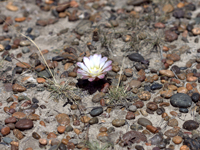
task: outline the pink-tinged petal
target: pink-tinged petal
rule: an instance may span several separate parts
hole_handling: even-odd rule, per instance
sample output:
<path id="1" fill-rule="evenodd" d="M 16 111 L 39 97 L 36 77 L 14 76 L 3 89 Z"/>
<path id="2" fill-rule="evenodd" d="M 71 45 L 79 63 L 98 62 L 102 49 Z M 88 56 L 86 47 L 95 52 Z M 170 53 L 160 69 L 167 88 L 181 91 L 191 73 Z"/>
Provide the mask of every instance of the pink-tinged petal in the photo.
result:
<path id="1" fill-rule="evenodd" d="M 112 66 L 108 66 L 107 68 L 103 69 L 102 73 L 103 72 L 106 72 L 112 70 Z"/>
<path id="2" fill-rule="evenodd" d="M 89 78 L 88 80 L 91 82 L 95 80 L 95 78 Z"/>
<path id="3" fill-rule="evenodd" d="M 101 57 L 100 64 L 100 68 L 102 68 L 107 60 L 107 57 L 103 57 L 102 59 Z"/>
<path id="4" fill-rule="evenodd" d="M 82 79 L 89 79 L 91 77 L 87 76 L 82 76 Z"/>
<path id="5" fill-rule="evenodd" d="M 88 74 L 86 71 L 79 69 L 78 68 L 77 73 L 82 75 L 83 76 L 87 76 Z"/>
<path id="6" fill-rule="evenodd" d="M 112 61 L 107 61 L 104 65 L 102 69 L 104 69 L 111 65 L 112 63 Z"/>
<path id="7" fill-rule="evenodd" d="M 98 76 L 99 79 L 103 79 L 105 76 L 105 74 L 102 74 Z"/>
<path id="8" fill-rule="evenodd" d="M 78 66 L 84 70 L 85 71 L 89 72 L 88 68 L 82 63 L 78 62 L 77 65 Z"/>

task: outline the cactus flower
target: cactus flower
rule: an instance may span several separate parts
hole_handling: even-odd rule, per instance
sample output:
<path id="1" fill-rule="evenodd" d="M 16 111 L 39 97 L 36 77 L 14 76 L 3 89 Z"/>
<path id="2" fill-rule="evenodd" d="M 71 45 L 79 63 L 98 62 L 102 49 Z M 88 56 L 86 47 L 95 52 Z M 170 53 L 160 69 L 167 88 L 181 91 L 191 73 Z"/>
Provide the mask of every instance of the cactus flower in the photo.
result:
<path id="1" fill-rule="evenodd" d="M 84 57 L 83 59 L 83 63 L 79 62 L 76 64 L 80 67 L 77 71 L 77 73 L 82 75 L 82 79 L 87 79 L 91 82 L 95 80 L 96 79 L 103 79 L 108 71 L 112 70 L 112 61 L 107 61 L 108 58 L 107 57 L 103 57 L 102 59 L 102 56 L 97 54 L 93 54 L 95 55 L 88 57 Z"/>

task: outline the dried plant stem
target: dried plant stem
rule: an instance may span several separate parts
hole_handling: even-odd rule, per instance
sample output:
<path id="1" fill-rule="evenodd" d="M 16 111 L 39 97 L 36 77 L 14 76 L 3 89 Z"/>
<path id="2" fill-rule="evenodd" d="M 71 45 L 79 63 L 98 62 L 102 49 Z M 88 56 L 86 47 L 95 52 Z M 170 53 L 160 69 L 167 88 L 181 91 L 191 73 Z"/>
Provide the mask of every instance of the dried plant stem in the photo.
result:
<path id="1" fill-rule="evenodd" d="M 37 45 L 33 40 L 22 33 L 20 33 L 22 36 L 26 38 L 34 44 L 40 53 L 40 54 L 42 57 L 45 63 L 48 68 L 50 73 L 52 76 L 56 86 L 57 84 L 56 80 L 53 74 L 46 61 L 40 49 Z"/>

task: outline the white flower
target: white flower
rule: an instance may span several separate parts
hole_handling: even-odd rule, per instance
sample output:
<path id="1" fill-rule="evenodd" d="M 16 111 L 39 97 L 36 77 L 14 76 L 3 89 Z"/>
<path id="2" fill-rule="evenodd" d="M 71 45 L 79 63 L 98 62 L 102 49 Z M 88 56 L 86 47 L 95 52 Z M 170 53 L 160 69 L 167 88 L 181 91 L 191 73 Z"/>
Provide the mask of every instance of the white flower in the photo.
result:
<path id="1" fill-rule="evenodd" d="M 92 56 L 91 55 L 88 59 L 88 57 L 84 57 L 83 59 L 83 63 L 79 62 L 76 64 L 82 69 L 78 69 L 77 72 L 79 74 L 81 74 L 83 79 L 87 79 L 91 82 L 97 78 L 102 79 L 104 78 L 106 73 L 111 70 L 112 70 L 112 61 L 107 61 L 107 57 L 103 57 L 103 59 L 101 55 L 96 54 Z"/>

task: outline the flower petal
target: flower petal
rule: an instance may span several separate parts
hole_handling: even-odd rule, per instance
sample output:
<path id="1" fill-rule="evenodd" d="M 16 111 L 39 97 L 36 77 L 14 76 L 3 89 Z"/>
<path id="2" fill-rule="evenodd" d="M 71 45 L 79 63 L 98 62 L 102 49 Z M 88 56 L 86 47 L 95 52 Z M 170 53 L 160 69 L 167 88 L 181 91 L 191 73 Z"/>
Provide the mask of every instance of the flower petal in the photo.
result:
<path id="1" fill-rule="evenodd" d="M 83 76 L 87 76 L 88 74 L 89 73 L 81 69 L 79 69 L 78 68 L 77 73 L 82 75 Z"/>
<path id="2" fill-rule="evenodd" d="M 101 57 L 100 64 L 100 68 L 102 68 L 107 60 L 107 57 L 103 57 L 102 59 Z"/>
<path id="3" fill-rule="evenodd" d="M 86 57 L 84 57 L 83 60 L 84 63 L 87 68 L 89 69 L 91 65 L 90 59 Z"/>
<path id="4" fill-rule="evenodd" d="M 78 66 L 84 70 L 88 72 L 90 71 L 88 69 L 83 63 L 79 62 L 78 61 L 77 66 Z"/>
<path id="5" fill-rule="evenodd" d="M 107 61 L 104 65 L 102 69 L 104 70 L 106 68 L 112 64 L 112 61 Z"/>
<path id="6" fill-rule="evenodd" d="M 95 78 L 89 78 L 88 80 L 91 82 L 95 80 Z"/>
<path id="7" fill-rule="evenodd" d="M 99 79 L 103 79 L 105 76 L 105 74 L 102 74 L 98 76 Z"/>
<path id="8" fill-rule="evenodd" d="M 112 66 L 108 66 L 108 67 L 103 69 L 102 72 L 106 72 L 112 70 Z"/>

